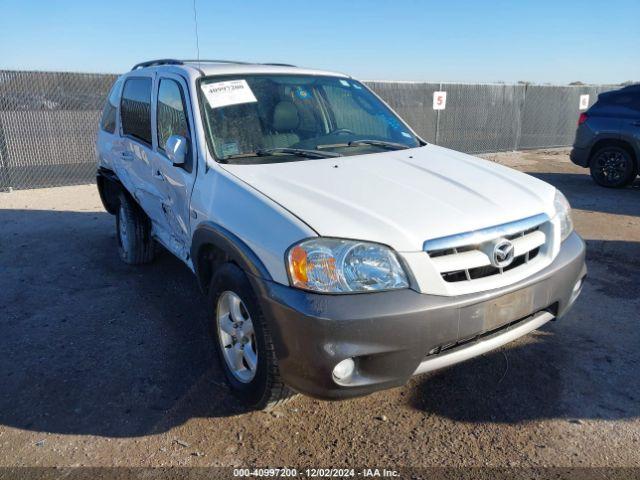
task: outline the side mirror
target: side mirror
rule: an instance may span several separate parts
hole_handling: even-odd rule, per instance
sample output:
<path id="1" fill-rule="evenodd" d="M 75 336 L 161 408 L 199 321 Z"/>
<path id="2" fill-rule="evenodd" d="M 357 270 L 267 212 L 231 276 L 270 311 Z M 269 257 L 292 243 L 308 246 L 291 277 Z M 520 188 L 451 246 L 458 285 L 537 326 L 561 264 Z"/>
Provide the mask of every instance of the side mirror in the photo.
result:
<path id="1" fill-rule="evenodd" d="M 168 157 L 172 162 L 174 166 L 180 166 L 184 165 L 186 158 L 188 142 L 184 137 L 177 135 L 172 135 L 166 140 L 165 150 Z"/>

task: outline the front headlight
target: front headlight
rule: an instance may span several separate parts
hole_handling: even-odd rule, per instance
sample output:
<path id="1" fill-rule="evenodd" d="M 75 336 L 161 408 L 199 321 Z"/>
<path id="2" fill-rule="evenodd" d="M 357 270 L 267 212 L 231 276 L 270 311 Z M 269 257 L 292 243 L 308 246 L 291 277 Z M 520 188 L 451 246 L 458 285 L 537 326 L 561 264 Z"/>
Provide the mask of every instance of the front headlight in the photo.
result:
<path id="1" fill-rule="evenodd" d="M 303 241 L 291 247 L 286 256 L 289 275 L 292 286 L 308 290 L 325 293 L 341 293 L 364 292 L 408 288 L 409 284 L 407 277 L 394 251 L 383 245 L 357 241 L 325 238 L 318 238 Z"/>
<path id="2" fill-rule="evenodd" d="M 554 205 L 561 229 L 561 241 L 564 241 L 572 232 L 574 228 L 571 213 L 571 207 L 565 196 L 557 189 L 554 201 Z"/>

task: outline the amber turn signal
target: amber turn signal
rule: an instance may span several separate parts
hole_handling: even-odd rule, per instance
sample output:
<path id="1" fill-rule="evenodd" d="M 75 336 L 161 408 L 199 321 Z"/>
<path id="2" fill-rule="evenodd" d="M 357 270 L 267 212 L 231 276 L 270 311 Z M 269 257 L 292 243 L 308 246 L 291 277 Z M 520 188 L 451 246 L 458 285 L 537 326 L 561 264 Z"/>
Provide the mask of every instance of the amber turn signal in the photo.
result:
<path id="1" fill-rule="evenodd" d="M 294 284 L 299 285 L 306 285 L 308 280 L 307 271 L 307 253 L 301 246 L 295 246 L 290 253 L 290 260 L 289 264 L 290 272 Z"/>

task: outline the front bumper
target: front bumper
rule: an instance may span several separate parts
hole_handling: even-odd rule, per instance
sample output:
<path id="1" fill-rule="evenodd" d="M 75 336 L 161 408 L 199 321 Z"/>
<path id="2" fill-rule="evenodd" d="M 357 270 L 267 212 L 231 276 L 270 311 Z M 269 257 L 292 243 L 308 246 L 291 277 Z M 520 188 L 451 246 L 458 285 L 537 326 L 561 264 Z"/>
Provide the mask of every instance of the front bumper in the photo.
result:
<path id="1" fill-rule="evenodd" d="M 584 242 L 575 232 L 566 239 L 552 264 L 521 282 L 494 290 L 453 297 L 428 295 L 409 290 L 347 295 L 328 295 L 311 293 L 252 277 L 263 310 L 271 329 L 282 378 L 293 389 L 312 396 L 325 399 L 341 399 L 363 395 L 404 384 L 412 375 L 453 364 L 483 353 L 525 334 L 553 318 L 563 316 L 580 292 L 573 289 L 577 282 L 586 275 Z M 333 378 L 332 371 L 337 362 L 355 356 L 356 368 L 354 375 L 339 383 Z M 526 298 L 526 314 L 522 315 L 522 298 Z M 509 318 L 510 308 L 518 312 L 516 318 Z"/>

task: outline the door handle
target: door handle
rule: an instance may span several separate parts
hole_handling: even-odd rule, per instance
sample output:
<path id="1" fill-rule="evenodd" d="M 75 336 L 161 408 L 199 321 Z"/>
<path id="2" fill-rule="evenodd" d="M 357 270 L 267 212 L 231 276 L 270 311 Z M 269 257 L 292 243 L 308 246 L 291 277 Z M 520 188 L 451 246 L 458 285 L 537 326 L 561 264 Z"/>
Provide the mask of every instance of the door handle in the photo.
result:
<path id="1" fill-rule="evenodd" d="M 125 151 L 121 153 L 121 157 L 125 160 L 129 160 L 127 161 L 133 160 L 134 157 L 132 152 L 128 151 Z"/>
<path id="2" fill-rule="evenodd" d="M 163 174 L 160 170 L 156 170 L 153 176 L 157 179 L 161 181 L 165 181 L 165 178 Z"/>

